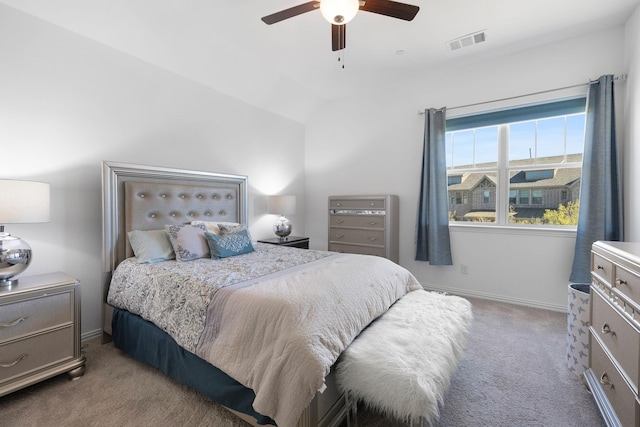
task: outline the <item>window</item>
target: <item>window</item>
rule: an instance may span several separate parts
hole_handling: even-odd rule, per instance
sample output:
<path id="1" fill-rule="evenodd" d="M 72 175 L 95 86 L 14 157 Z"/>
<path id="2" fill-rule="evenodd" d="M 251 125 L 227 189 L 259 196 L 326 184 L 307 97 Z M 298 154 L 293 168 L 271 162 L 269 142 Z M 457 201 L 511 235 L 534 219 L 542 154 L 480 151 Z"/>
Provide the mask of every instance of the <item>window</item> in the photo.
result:
<path id="1" fill-rule="evenodd" d="M 462 176 L 460 175 L 456 176 L 448 176 L 448 185 L 456 184 L 460 184 L 462 181 Z"/>
<path id="2" fill-rule="evenodd" d="M 542 179 L 546 179 L 553 178 L 554 172 L 553 174 L 553 170 L 542 170 L 538 171 L 526 171 L 525 174 L 525 179 L 528 181 L 536 181 Z"/>
<path id="3" fill-rule="evenodd" d="M 446 149 L 450 207 L 450 221 L 490 222 L 501 225 L 518 224 L 554 225 L 559 223 L 558 216 L 567 208 L 578 207 L 584 137 L 585 111 L 585 97 L 456 118 L 447 120 Z"/>

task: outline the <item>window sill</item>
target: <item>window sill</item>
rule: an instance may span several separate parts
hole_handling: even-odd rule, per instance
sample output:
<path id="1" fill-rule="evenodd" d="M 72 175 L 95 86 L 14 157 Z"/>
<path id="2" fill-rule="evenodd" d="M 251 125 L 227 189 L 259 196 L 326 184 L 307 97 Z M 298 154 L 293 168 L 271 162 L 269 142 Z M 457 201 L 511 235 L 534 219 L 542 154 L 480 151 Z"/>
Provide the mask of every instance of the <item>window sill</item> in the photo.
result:
<path id="1" fill-rule="evenodd" d="M 460 232 L 464 233 L 468 232 L 513 235 L 531 235 L 561 237 L 575 238 L 578 230 L 574 227 L 558 226 L 520 226 L 512 225 L 506 226 L 487 223 L 481 223 L 467 224 L 456 222 L 448 224 L 450 231 L 456 233 Z"/>

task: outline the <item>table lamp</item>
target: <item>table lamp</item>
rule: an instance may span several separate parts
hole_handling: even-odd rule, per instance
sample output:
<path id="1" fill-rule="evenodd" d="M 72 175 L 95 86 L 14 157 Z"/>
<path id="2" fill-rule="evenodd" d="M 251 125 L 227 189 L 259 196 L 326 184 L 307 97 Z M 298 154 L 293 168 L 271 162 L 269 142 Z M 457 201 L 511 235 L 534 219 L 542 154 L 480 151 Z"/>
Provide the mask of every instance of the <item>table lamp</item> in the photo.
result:
<path id="1" fill-rule="evenodd" d="M 0 179 L 0 289 L 9 288 L 19 282 L 12 278 L 27 269 L 32 259 L 32 252 L 30 246 L 23 240 L 4 231 L 5 224 L 18 223 L 29 223 L 48 222 L 50 218 L 50 186 L 46 183 L 28 181 Z"/>
<path id="2" fill-rule="evenodd" d="M 294 195 L 276 195 L 274 196 L 269 196 L 267 202 L 267 207 L 268 213 L 280 215 L 280 216 L 273 226 L 274 233 L 282 240 L 291 234 L 292 228 L 291 222 L 284 216 L 288 214 L 295 214 L 296 208 L 296 200 Z"/>

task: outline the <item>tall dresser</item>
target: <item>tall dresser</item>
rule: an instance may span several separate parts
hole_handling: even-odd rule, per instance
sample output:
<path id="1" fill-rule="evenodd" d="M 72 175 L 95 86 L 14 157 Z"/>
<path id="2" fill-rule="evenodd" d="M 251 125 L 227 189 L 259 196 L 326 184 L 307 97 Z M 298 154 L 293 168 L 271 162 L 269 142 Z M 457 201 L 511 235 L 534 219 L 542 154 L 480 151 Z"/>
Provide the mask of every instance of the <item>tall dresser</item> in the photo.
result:
<path id="1" fill-rule="evenodd" d="M 398 216 L 399 200 L 398 195 L 379 195 L 375 196 L 329 196 L 329 235 L 328 247 L 329 251 L 373 255 L 385 257 L 397 263 L 399 259 L 399 220 Z"/>
<path id="2" fill-rule="evenodd" d="M 607 425 L 613 426 L 640 427 L 640 400 L 638 386 L 640 382 L 640 243 L 622 242 L 595 242 L 592 247 L 592 269 L 589 368 L 584 375 Z"/>

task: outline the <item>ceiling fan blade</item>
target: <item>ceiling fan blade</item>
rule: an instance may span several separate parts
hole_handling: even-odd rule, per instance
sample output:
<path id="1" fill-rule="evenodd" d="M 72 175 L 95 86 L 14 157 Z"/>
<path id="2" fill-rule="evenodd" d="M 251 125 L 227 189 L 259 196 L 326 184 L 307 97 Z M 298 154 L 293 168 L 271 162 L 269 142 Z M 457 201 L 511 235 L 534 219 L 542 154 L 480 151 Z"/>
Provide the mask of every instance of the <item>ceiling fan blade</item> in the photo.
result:
<path id="1" fill-rule="evenodd" d="M 346 42 L 345 38 L 346 34 L 346 25 L 333 25 L 333 23 L 331 27 L 332 37 L 332 51 L 336 51 L 344 49 L 346 46 Z"/>
<path id="2" fill-rule="evenodd" d="M 360 10 L 366 11 L 391 17 L 408 21 L 413 20 L 419 10 L 418 6 L 386 0 L 367 0 L 363 2 L 361 0 Z"/>
<path id="3" fill-rule="evenodd" d="M 286 9 L 264 17 L 263 16 L 262 21 L 269 25 L 297 16 L 301 14 L 315 10 L 319 8 L 320 2 L 318 1 L 311 1 L 306 3 Z"/>

